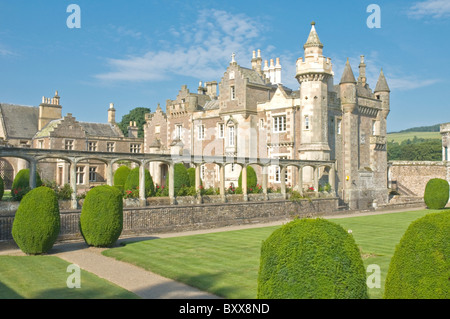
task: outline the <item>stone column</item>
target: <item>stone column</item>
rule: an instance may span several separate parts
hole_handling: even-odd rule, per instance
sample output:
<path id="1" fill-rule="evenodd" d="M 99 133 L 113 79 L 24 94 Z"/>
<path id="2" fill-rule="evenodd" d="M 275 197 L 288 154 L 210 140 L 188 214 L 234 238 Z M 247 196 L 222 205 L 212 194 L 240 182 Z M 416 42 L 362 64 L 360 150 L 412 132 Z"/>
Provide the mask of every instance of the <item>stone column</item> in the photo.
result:
<path id="1" fill-rule="evenodd" d="M 248 201 L 247 183 L 247 166 L 244 164 L 242 168 L 242 187 L 243 197 L 244 201 Z"/>
<path id="2" fill-rule="evenodd" d="M 319 171 L 319 167 L 315 166 L 313 168 L 313 177 L 314 189 L 317 194 L 319 191 L 319 180 L 318 175 Z"/>
<path id="3" fill-rule="evenodd" d="M 29 162 L 30 168 L 29 172 L 30 174 L 29 181 L 29 185 L 31 189 L 35 189 L 37 184 L 36 171 L 37 173 L 37 162 L 34 160 L 30 160 Z"/>
<path id="4" fill-rule="evenodd" d="M 107 185 L 112 186 L 114 185 L 114 181 L 113 166 L 112 161 L 111 161 L 107 163 L 109 164 L 104 164 L 108 167 L 106 167 L 107 181 Z"/>
<path id="5" fill-rule="evenodd" d="M 286 167 L 284 166 L 280 166 L 280 176 L 281 188 L 281 192 L 283 199 L 285 199 L 287 198 L 286 189 L 286 177 L 285 179 L 286 173 Z"/>
<path id="6" fill-rule="evenodd" d="M 71 161 L 70 164 L 70 185 L 72 189 L 71 202 L 71 208 L 74 209 L 78 209 L 77 193 L 77 189 L 76 172 L 77 162 L 75 161 Z"/>
<path id="7" fill-rule="evenodd" d="M 264 197 L 264 200 L 268 200 L 268 166 L 263 166 L 262 169 L 262 185 Z"/>
<path id="8" fill-rule="evenodd" d="M 176 204 L 175 198 L 174 179 L 174 163 L 170 163 L 171 164 L 168 164 L 169 183 L 169 196 L 171 206 Z"/>
<path id="9" fill-rule="evenodd" d="M 145 162 L 141 162 L 139 168 L 139 195 L 140 207 L 144 207 L 146 206 L 145 181 Z"/>
<path id="10" fill-rule="evenodd" d="M 201 176 L 200 172 L 202 164 L 195 164 L 195 188 L 198 195 L 197 196 L 197 203 L 200 204 L 202 203 L 201 186 Z"/>
<path id="11" fill-rule="evenodd" d="M 299 166 L 301 167 L 298 167 L 298 190 L 301 196 L 305 195 L 304 194 L 303 191 L 303 167 Z"/>
<path id="12" fill-rule="evenodd" d="M 226 202 L 225 185 L 225 164 L 221 164 L 223 165 L 220 165 L 220 193 L 222 200 L 223 204 L 224 203 Z"/>
<path id="13" fill-rule="evenodd" d="M 335 164 L 334 164 L 330 167 L 329 172 L 329 183 L 331 186 L 332 190 L 331 192 L 333 196 L 336 196 L 336 177 L 335 179 L 336 173 Z"/>
<path id="14" fill-rule="evenodd" d="M 200 175 L 201 164 L 195 164 L 195 187 L 196 191 L 198 191 L 200 190 L 201 182 L 201 173 Z"/>

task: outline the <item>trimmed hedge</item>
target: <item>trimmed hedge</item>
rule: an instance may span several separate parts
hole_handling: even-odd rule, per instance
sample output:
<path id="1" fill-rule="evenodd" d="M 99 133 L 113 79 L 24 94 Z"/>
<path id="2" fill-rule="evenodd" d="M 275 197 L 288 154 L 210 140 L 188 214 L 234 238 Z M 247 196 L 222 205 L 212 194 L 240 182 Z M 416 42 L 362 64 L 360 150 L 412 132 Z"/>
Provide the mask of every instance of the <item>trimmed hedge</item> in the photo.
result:
<path id="1" fill-rule="evenodd" d="M 121 234 L 123 229 L 123 200 L 121 192 L 117 188 L 106 185 L 102 185 L 94 188 L 88 192 L 84 201 L 80 217 L 80 231 L 85 241 L 89 246 L 102 247 L 110 247 L 117 241 Z"/>
<path id="2" fill-rule="evenodd" d="M 442 212 L 429 214 L 413 222 L 406 231 L 396 249 L 394 255 L 391 260 L 386 279 L 385 286 L 385 293 L 384 298 L 389 299 L 450 299 L 450 210 Z"/>
<path id="3" fill-rule="evenodd" d="M 30 188 L 30 179 L 29 181 L 30 174 L 30 170 L 28 169 L 21 169 L 17 174 L 14 179 L 11 190 L 11 195 L 13 199 L 13 200 L 18 201 L 22 200 L 23 196 L 28 193 L 31 189 Z M 38 187 L 42 186 L 42 181 L 40 176 L 38 172 L 36 172 L 36 187 Z"/>
<path id="4" fill-rule="evenodd" d="M 443 179 L 435 178 L 437 179 L 432 179 L 427 183 L 424 195 L 424 200 L 426 204 L 429 209 L 440 209 L 445 208 L 449 200 L 449 196 L 450 190 L 448 181 Z"/>
<path id="5" fill-rule="evenodd" d="M 12 236 L 16 243 L 23 252 L 30 255 L 38 255 L 46 253 L 51 249 L 56 241 L 60 231 L 60 214 L 57 196 L 53 190 L 47 187 L 40 187 L 30 191 L 30 192 L 24 196 L 19 206 L 14 219 L 12 231 Z"/>
<path id="6" fill-rule="evenodd" d="M 255 189 L 257 185 L 257 176 L 255 171 L 252 166 L 247 166 L 247 188 L 250 188 Z M 241 188 L 242 188 L 242 170 L 241 172 L 238 181 L 238 187 Z"/>
<path id="7" fill-rule="evenodd" d="M 1 176 L 0 177 L 0 201 L 1 201 L 4 194 L 4 182 Z"/>
<path id="8" fill-rule="evenodd" d="M 366 274 L 360 252 L 352 236 L 339 225 L 323 219 L 297 219 L 276 230 L 262 245 L 257 295 L 261 299 L 368 299 L 366 280 Z"/>
<path id="9" fill-rule="evenodd" d="M 139 167 L 137 167 L 130 171 L 130 172 L 124 185 L 124 189 L 125 191 L 130 190 L 135 190 L 139 188 Z M 147 197 L 153 196 L 155 193 L 155 189 L 152 178 L 149 171 L 146 168 L 145 173 L 145 193 Z"/>
<path id="10" fill-rule="evenodd" d="M 123 192 L 124 190 L 124 186 L 127 180 L 129 173 L 130 175 L 131 169 L 127 166 L 121 166 L 115 171 L 114 176 L 114 186 L 116 187 Z"/>

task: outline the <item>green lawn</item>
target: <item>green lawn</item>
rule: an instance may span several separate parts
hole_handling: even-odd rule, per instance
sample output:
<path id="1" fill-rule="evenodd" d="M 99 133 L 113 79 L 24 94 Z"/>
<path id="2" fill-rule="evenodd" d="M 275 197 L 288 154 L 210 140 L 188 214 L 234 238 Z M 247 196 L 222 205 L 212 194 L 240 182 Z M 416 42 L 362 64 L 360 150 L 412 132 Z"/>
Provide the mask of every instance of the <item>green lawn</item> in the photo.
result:
<path id="1" fill-rule="evenodd" d="M 206 234 L 184 237 L 167 238 L 126 244 L 125 246 L 104 251 L 104 255 L 128 262 L 159 274 L 229 299 L 252 299 L 256 297 L 257 281 L 261 244 L 277 227 L 262 228 Z M 351 229 L 356 242 L 361 249 L 366 267 L 376 263 L 381 269 L 382 285 L 380 289 L 369 289 L 370 298 L 382 298 L 385 279 L 390 260 L 399 241 L 411 222 L 429 213 L 436 212 L 429 210 L 338 219 L 332 220 L 347 229 Z"/>
<path id="2" fill-rule="evenodd" d="M 133 299 L 139 297 L 134 294 L 88 272 L 81 271 L 81 288 L 77 289 L 69 289 L 66 284 L 68 277 L 73 273 L 67 272 L 67 268 L 70 264 L 57 257 L 51 256 L 0 256 L 0 299 Z"/>

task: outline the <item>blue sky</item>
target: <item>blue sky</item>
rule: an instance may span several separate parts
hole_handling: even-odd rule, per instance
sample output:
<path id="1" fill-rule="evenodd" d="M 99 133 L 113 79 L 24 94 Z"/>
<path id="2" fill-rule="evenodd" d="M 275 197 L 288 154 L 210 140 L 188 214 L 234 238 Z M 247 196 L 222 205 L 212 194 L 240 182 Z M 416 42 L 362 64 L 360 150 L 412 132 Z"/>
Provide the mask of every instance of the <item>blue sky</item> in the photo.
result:
<path id="1" fill-rule="evenodd" d="M 174 99 L 182 85 L 186 84 L 191 91 L 196 92 L 199 81 L 220 81 L 234 51 L 239 65 L 249 67 L 253 50 L 261 49 L 263 59 L 280 57 L 283 68 L 283 83 L 293 89 L 299 89 L 295 77 L 295 61 L 303 55 L 303 46 L 309 34 L 311 21 L 316 21 L 316 29 L 324 46 L 324 55 L 332 59 L 335 75 L 335 85 L 339 82 L 346 59 L 349 58 L 356 77 L 360 55 L 365 55 L 369 85 L 374 88 L 382 67 L 391 89 L 391 112 L 388 119 L 388 131 L 396 131 L 411 127 L 450 122 L 449 76 L 450 72 L 450 0 L 394 1 L 267 1 L 239 0 L 216 1 L 80 0 L 18 0 L 12 1 L 0 0 L 0 102 L 38 106 L 43 96 L 51 97 L 58 89 L 64 114 L 72 113 L 79 121 L 106 122 L 109 103 L 115 103 L 118 121 L 134 107 L 149 107 L 153 112 L 159 102 L 164 109 L 167 99 Z M 66 10 L 70 4 L 77 4 L 81 10 L 81 28 L 68 28 L 66 22 L 71 13 Z M 380 7 L 381 28 L 369 28 L 366 22 L 371 13 L 366 10 L 371 3 Z"/>

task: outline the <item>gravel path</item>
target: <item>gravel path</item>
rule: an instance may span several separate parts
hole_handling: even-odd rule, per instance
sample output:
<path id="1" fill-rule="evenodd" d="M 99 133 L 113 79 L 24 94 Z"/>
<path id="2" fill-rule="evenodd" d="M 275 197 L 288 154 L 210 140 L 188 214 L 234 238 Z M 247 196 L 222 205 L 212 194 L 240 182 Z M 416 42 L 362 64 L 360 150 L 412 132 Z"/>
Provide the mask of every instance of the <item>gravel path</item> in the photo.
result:
<path id="1" fill-rule="evenodd" d="M 72 264 L 76 264 L 81 268 L 128 290 L 145 299 L 218 299 L 219 297 L 199 290 L 181 283 L 163 277 L 133 265 L 104 256 L 101 254 L 104 249 L 89 247 L 83 242 L 71 242 L 57 243 L 50 252 L 49 255 L 56 256 Z M 283 220 L 277 222 L 239 226 L 232 226 L 223 228 L 183 232 L 183 233 L 156 234 L 155 236 L 126 238 L 120 239 L 118 244 L 129 241 L 143 240 L 200 234 L 204 233 L 219 232 L 279 225 L 289 222 L 289 220 Z M 341 218 L 359 216 L 391 213 L 416 210 L 413 208 L 401 210 L 366 212 L 350 212 L 337 216 L 335 215 L 323 218 Z M 0 255 L 13 255 L 18 256 L 25 255 L 14 245 L 6 245 L 4 242 L 0 247 Z"/>

